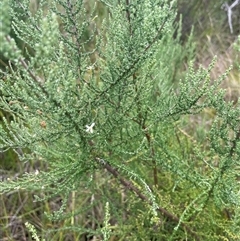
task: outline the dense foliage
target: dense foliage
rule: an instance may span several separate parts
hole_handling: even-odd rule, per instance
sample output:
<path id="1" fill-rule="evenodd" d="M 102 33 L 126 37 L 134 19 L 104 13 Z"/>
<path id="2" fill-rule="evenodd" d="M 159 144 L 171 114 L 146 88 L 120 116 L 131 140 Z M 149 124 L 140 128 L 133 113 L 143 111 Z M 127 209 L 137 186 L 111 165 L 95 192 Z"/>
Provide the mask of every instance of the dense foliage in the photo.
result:
<path id="1" fill-rule="evenodd" d="M 6 195 L 14 190 L 34 192 L 34 200 L 38 202 L 61 197 L 59 209 L 51 208 L 42 211 L 40 216 L 43 220 L 46 215 L 53 222 L 66 222 L 61 226 L 56 226 L 49 229 L 45 227 L 35 229 L 28 222 L 26 225 L 36 238 L 51 240 L 68 240 L 69 233 L 75 233 L 69 240 L 124 240 L 240 240 L 239 186 L 240 130 L 240 112 L 238 103 L 226 102 L 224 98 L 224 92 L 219 86 L 228 73 L 228 70 L 215 80 L 211 79 L 210 74 L 215 62 L 215 58 L 208 68 L 194 69 L 194 47 L 191 43 L 191 35 L 184 45 L 180 43 L 181 35 L 181 23 L 176 24 L 176 3 L 165 0 L 119 1 L 91 1 L 93 8 L 87 8 L 82 1 L 57 0 L 53 1 L 41 1 L 30 12 L 29 1 L 11 1 L 3 0 L 0 4 L 0 21 L 2 25 L 0 32 L 1 53 L 9 60 L 7 66 L 1 71 L 0 90 L 0 109 L 8 114 L 8 118 L 3 117 L 0 128 L 0 147 L 3 152 L 13 149 L 23 163 L 32 162 L 36 168 L 25 173 L 17 178 L 9 177 L 1 182 L 0 193 Z M 202 139 L 188 133 L 187 124 L 208 113 L 213 117 L 205 123 L 201 123 L 204 129 Z M 11 30 L 25 46 L 24 52 L 10 35 Z M 61 231 L 66 230 L 65 236 L 61 239 L 54 236 L 56 230 Z M 103 10 L 105 17 L 103 21 L 98 19 Z M 186 72 L 183 62 L 190 64 Z"/>

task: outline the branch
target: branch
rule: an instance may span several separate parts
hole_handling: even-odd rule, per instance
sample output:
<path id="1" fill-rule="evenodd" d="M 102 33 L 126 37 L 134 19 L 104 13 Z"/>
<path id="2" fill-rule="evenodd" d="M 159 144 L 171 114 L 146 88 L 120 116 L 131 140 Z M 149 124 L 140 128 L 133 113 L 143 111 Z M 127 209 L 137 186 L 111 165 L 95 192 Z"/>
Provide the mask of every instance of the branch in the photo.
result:
<path id="1" fill-rule="evenodd" d="M 143 201 L 150 205 L 154 204 L 150 201 L 148 197 L 143 194 L 142 194 L 141 190 L 136 187 L 131 181 L 124 178 L 120 176 L 120 174 L 117 169 L 112 167 L 109 163 L 102 159 L 98 158 L 96 158 L 97 162 L 100 164 L 110 173 L 117 179 L 118 179 L 121 184 L 127 189 L 134 193 Z M 179 224 L 180 223 L 182 227 L 186 229 L 188 233 L 195 237 L 196 240 L 199 241 L 200 239 L 196 233 L 192 230 L 191 231 L 190 227 L 183 223 L 179 218 L 162 207 L 158 207 L 157 210 L 160 214 L 167 218 L 168 218 L 174 222 Z"/>
<path id="2" fill-rule="evenodd" d="M 231 34 L 233 33 L 232 20 L 232 9 L 239 4 L 240 4 L 240 0 L 235 0 L 235 2 L 233 2 L 230 6 L 226 3 L 225 2 L 222 6 L 222 10 L 223 8 L 226 12 L 227 10 L 228 20 L 228 21 L 230 29 Z"/>
<path id="3" fill-rule="evenodd" d="M 22 66 L 29 74 L 31 78 L 39 84 L 40 84 L 40 87 L 42 87 L 41 85 L 43 82 L 43 80 L 39 77 L 34 74 L 29 68 L 27 64 L 23 58 L 19 58 L 19 61 Z M 11 46 L 11 39 L 9 35 L 5 37 L 7 38 L 6 39 Z M 13 47 L 13 51 L 16 52 L 17 50 L 16 48 L 12 46 Z"/>
<path id="4" fill-rule="evenodd" d="M 42 92 L 47 96 L 45 97 L 49 97 L 49 93 L 46 91 L 43 85 L 44 83 L 44 81 L 32 71 L 30 69 L 28 65 L 25 60 L 21 57 L 18 60 L 22 67 L 26 70 L 29 75 L 38 85 L 41 88 Z M 82 132 L 79 126 L 79 125 L 74 119 L 68 109 L 64 108 L 63 107 L 56 99 L 52 99 L 53 103 L 60 108 L 62 108 L 65 112 L 65 114 L 69 119 L 73 124 L 74 122 L 74 126 L 78 133 L 81 135 Z M 9 43 L 11 46 L 11 39 L 9 35 L 5 37 L 7 38 L 6 39 Z M 13 47 L 13 51 L 15 52 L 17 51 L 16 47 L 12 46 Z"/>

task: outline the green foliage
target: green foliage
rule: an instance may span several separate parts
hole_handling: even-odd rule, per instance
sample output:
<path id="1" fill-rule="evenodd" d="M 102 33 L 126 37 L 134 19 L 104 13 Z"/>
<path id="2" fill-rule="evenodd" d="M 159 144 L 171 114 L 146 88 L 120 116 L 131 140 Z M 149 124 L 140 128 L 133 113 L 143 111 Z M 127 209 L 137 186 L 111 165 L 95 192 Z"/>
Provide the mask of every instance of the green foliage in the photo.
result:
<path id="1" fill-rule="evenodd" d="M 201 68 L 195 70 L 191 61 L 193 57 L 193 47 L 190 40 L 183 47 L 180 43 L 180 31 L 174 23 L 176 12 L 174 2 L 161 0 L 127 1 L 102 1 L 102 6 L 108 14 L 99 28 L 97 9 L 93 8 L 92 12 L 87 11 L 83 1 L 41 1 L 36 12 L 31 12 L 28 7 L 28 1 L 23 1 L 19 5 L 28 17 L 24 21 L 20 21 L 22 15 L 12 10 L 10 15 L 4 14 L 9 8 L 14 9 L 19 2 L 2 1 L 0 14 L 2 25 L 0 42 L 4 47 L 4 55 L 11 63 L 3 74 L 0 84 L 0 108 L 11 115 L 11 120 L 3 119 L 3 123 L 0 127 L 0 147 L 3 152 L 10 149 L 14 150 L 22 161 L 39 161 L 45 164 L 47 168 L 25 173 L 20 178 L 1 181 L 0 193 L 4 194 L 14 190 L 34 191 L 36 201 L 48 200 L 59 196 L 63 197 L 61 206 L 58 211 L 45 213 L 54 222 L 71 219 L 71 223 L 58 228 L 59 232 L 66 230 L 76 231 L 83 238 L 85 234 L 109 240 L 238 240 L 240 236 L 238 228 L 239 220 L 239 188 L 237 178 L 239 174 L 240 136 L 239 122 L 240 110 L 224 100 L 224 92 L 218 88 L 228 71 L 216 80 L 211 80 L 210 73 L 214 65 L 214 60 L 207 69 Z M 209 131 L 203 136 L 205 143 L 191 140 L 184 130 L 182 125 L 184 118 L 197 115 L 208 108 L 216 112 Z M 34 50 L 34 54 L 25 58 L 9 34 L 10 25 L 21 40 Z M 54 240 L 54 230 L 47 230 L 42 236 Z M 183 74 L 182 60 L 190 63 L 187 73 Z M 94 225 L 83 223 L 83 217 Z M 76 194 L 87 198 L 77 199 Z M 105 204 L 105 213 L 100 211 Z M 69 200 L 73 201 L 69 209 Z"/>
<path id="2" fill-rule="evenodd" d="M 39 236 L 38 238 L 37 232 L 34 226 L 27 222 L 25 224 L 27 228 L 28 228 L 31 233 L 33 238 L 35 239 L 33 240 L 40 241 Z"/>

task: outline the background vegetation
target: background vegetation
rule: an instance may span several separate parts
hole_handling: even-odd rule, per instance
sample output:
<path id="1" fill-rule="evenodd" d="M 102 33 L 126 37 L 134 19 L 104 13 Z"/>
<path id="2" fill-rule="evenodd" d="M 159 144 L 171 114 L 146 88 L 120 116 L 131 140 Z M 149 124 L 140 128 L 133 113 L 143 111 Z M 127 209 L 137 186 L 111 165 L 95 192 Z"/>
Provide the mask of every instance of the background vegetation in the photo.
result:
<path id="1" fill-rule="evenodd" d="M 162 96 L 166 99 L 172 87 L 176 93 L 181 93 L 181 78 L 188 81 L 210 75 L 207 79 L 215 80 L 232 65 L 232 69 L 228 73 L 219 86 L 215 85 L 213 92 L 209 91 L 202 100 L 201 104 L 221 87 L 227 91 L 222 95 L 226 103 L 222 103 L 220 97 L 216 97 L 216 106 L 202 108 L 201 112 L 194 114 L 190 112 L 167 121 L 162 120 L 163 124 L 151 130 L 150 137 L 146 133 L 146 140 L 137 138 L 143 133 L 133 125 L 130 130 L 126 124 L 101 125 L 107 132 L 99 131 L 101 135 L 109 139 L 103 140 L 97 136 L 93 137 L 100 143 L 95 150 L 91 148 L 92 142 L 91 131 L 81 138 L 86 138 L 85 146 L 72 134 L 70 144 L 63 138 L 46 149 L 34 149 L 40 156 L 30 156 L 33 146 L 22 148 L 15 148 L 15 152 L 10 149 L 0 154 L 0 176 L 2 181 L 10 180 L 7 187 L 1 182 L 0 219 L 0 240 L 48 240 L 229 240 L 240 240 L 239 196 L 235 196 L 235 200 L 230 200 L 240 189 L 235 185 L 239 174 L 239 145 L 238 134 L 239 106 L 237 102 L 239 95 L 239 18 L 240 5 L 234 10 L 233 19 L 234 34 L 230 34 L 226 13 L 220 8 L 224 1 L 190 1 L 179 0 L 177 4 L 177 19 L 182 19 L 182 29 L 177 21 L 165 36 L 166 44 L 161 44 L 161 50 L 156 54 L 157 63 L 148 63 L 142 71 L 138 70 L 131 75 L 133 80 L 136 72 L 138 83 L 144 83 L 149 66 L 154 65 L 156 70 L 150 73 L 160 79 L 168 79 L 163 83 L 156 83 L 152 80 L 150 84 L 154 83 L 153 102 Z M 86 15 L 91 21 L 87 23 L 81 34 L 84 52 L 91 52 L 99 42 L 92 34 L 106 31 L 108 24 L 107 20 L 112 13 L 106 5 L 98 1 L 84 1 L 85 12 L 79 16 Z M 95 52 L 85 60 L 85 72 L 81 75 L 86 81 L 97 80 L 99 85 L 92 87 L 101 90 L 101 69 L 90 65 L 96 61 L 102 61 L 102 69 L 105 65 L 111 67 L 111 62 L 105 64 L 104 60 L 110 58 Z M 104 159 L 97 159 L 104 168 L 94 165 L 72 165 L 71 161 L 78 159 L 82 155 L 88 161 L 80 152 L 75 153 L 77 149 L 85 148 L 89 152 L 91 157 L 98 157 L 99 153 L 106 159 L 111 156 L 114 161 L 109 163 Z M 9 35 L 15 39 L 27 62 L 37 53 L 31 45 L 31 39 L 25 42 L 17 36 L 16 32 L 12 28 Z M 41 121 L 34 127 L 44 139 L 44 131 L 51 125 L 56 129 L 61 128 L 53 122 L 49 124 L 50 118 L 39 109 L 39 118 L 31 121 Z M 90 108 L 82 126 L 94 124 L 93 130 L 101 124 L 91 119 L 108 98 Z M 48 10 L 45 5 L 39 6 L 40 1 L 34 0 L 28 4 L 30 11 L 40 21 L 42 17 L 37 15 L 37 10 L 42 7 L 43 12 Z M 25 12 L 23 5 L 19 0 L 13 11 L 18 13 L 18 19 L 27 22 L 29 17 Z M 15 118 L 12 112 L 3 107 L 0 113 L 2 122 L 8 123 Z M 4 74 L 9 66 L 8 59 L 2 50 L 1 55 L 1 68 Z M 129 133 L 121 133 L 125 142 L 120 145 L 116 140 L 119 136 L 113 128 L 118 127 Z M 21 184 L 26 190 L 18 189 L 14 181 L 25 173 L 29 173 Z M 146 153 L 153 147 L 148 138 L 153 138 L 157 161 L 154 163 L 152 156 Z M 34 68 L 43 79 L 42 65 L 36 62 Z M 219 140 L 220 144 L 214 143 L 219 152 L 213 152 L 214 140 L 208 140 L 214 136 Z M 65 34 L 63 18 L 58 22 L 61 33 Z M 159 213 L 169 212 L 164 215 L 155 214 L 160 210 L 154 206 L 157 202 L 163 209 Z M 218 182 L 216 189 L 205 187 L 204 179 L 213 186 Z M 196 72 L 192 69 L 202 66 L 210 69 Z M 224 139 L 227 132 L 224 125 L 234 127 L 227 134 L 228 138 Z M 139 100 L 142 105 L 147 99 L 145 92 L 141 92 L 143 101 Z M 209 67 L 213 59 L 216 54 L 217 60 L 214 67 Z M 200 91 L 204 82 L 195 84 L 196 89 Z M 133 108 L 127 99 L 124 108 Z M 49 181 L 49 185 L 39 191 L 39 187 Z M 1 84 L 2 103 L 6 100 Z M 3 73 L 0 80 L 5 83 L 6 77 Z M 233 161 L 227 167 L 224 159 Z M 106 111 L 112 110 L 111 100 Z M 66 66 L 59 64 L 58 72 Z M 68 167 L 70 169 L 64 177 L 63 173 Z M 115 90 L 124 93 L 123 87 Z M 224 113 L 231 115 L 228 119 L 224 117 Z M 148 184 L 152 191 L 148 191 L 145 184 Z M 56 193 L 56 186 L 60 186 L 60 191 Z M 203 190 L 209 192 L 206 199 Z M 129 93 L 135 92 L 130 85 Z M 66 161 L 61 167 L 60 159 Z M 34 178 L 35 182 L 29 183 L 29 179 Z M 108 72 L 104 72 L 104 77 L 108 78 Z M 108 37 L 103 32 L 103 40 Z M 143 106 L 142 113 L 148 108 Z M 70 80 L 72 76 L 64 74 Z M 85 21 L 79 17 L 78 22 Z M 12 65 L 14 71 L 18 66 Z M 118 61 L 113 57 L 110 61 Z M 114 41 L 114 35 L 109 37 Z M 39 186 L 34 186 L 38 180 Z M 145 88 L 150 89 L 146 83 Z M 107 49 L 108 46 L 100 46 Z"/>

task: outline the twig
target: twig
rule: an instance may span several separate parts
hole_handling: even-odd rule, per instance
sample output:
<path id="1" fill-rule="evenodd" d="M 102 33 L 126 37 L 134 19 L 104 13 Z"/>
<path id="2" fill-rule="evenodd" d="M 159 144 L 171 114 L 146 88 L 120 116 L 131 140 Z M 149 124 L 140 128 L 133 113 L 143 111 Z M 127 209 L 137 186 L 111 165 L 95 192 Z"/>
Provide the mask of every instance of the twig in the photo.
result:
<path id="1" fill-rule="evenodd" d="M 131 35 L 132 37 L 132 28 L 131 23 L 132 25 L 131 21 L 130 12 L 129 6 L 130 8 L 130 4 L 129 0 L 126 0 L 126 17 L 129 24 L 130 37 Z"/>

